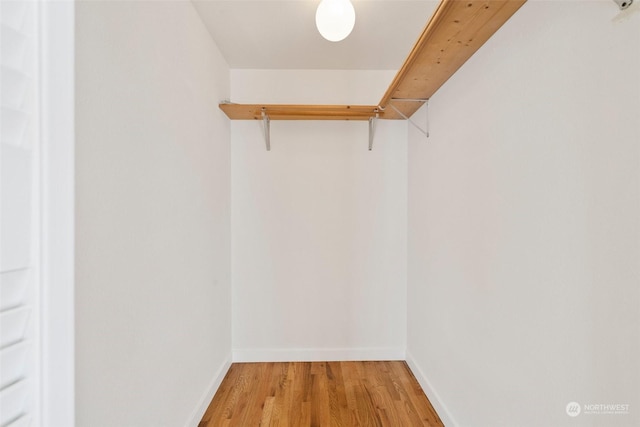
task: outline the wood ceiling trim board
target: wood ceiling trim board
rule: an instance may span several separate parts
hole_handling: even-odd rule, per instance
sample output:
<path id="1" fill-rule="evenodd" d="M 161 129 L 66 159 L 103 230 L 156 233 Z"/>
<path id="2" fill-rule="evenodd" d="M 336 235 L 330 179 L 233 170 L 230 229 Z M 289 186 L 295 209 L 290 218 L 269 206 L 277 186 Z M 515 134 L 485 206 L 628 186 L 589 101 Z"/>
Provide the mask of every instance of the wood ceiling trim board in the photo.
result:
<path id="1" fill-rule="evenodd" d="M 406 116 L 411 117 L 425 102 L 392 101 L 394 98 L 403 99 L 429 99 L 527 0 L 442 0 L 378 105 L 382 107 L 378 114 L 380 119 L 403 119 L 402 115 L 390 108 L 390 103 Z M 220 107 L 230 119 L 243 120 L 261 120 L 263 109 L 271 120 L 367 120 L 376 115 L 379 106 L 317 105 L 232 104 L 223 102 Z"/>

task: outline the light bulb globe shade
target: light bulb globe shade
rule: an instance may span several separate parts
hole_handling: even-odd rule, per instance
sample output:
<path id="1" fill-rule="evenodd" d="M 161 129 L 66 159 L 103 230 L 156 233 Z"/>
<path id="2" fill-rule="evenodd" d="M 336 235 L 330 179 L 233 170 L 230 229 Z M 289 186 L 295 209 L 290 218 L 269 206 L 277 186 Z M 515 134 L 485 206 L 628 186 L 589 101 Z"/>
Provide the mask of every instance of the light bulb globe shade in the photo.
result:
<path id="1" fill-rule="evenodd" d="M 322 0 L 317 9 L 316 14 L 316 25 L 321 35 L 326 39 L 333 42 L 340 41 L 344 39 L 350 34 L 354 27 L 355 21 L 355 10 L 350 0 Z"/>

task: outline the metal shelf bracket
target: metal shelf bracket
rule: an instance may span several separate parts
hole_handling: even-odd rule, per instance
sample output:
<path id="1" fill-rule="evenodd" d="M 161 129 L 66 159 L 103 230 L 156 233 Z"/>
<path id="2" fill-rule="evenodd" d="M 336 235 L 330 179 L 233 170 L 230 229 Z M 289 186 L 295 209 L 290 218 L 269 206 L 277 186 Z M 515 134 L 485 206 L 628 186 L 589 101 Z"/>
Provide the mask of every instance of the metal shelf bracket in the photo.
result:
<path id="1" fill-rule="evenodd" d="M 415 127 L 429 139 L 429 126 L 428 113 L 428 109 L 429 99 L 410 99 L 392 98 L 391 101 L 414 102 L 423 102 L 425 105 L 427 119 L 426 130 L 423 129 L 410 118 L 403 113 L 391 103 L 389 105 L 393 110 L 410 123 Z"/>
<path id="2" fill-rule="evenodd" d="M 266 150 L 269 151 L 271 150 L 270 141 L 270 119 L 267 113 L 266 114 L 266 109 L 263 108 L 261 113 L 262 117 L 263 125 L 263 129 L 264 137 L 266 145 Z"/>
<path id="3" fill-rule="evenodd" d="M 368 150 L 372 152 L 373 141 L 375 133 L 377 122 L 379 118 L 379 114 L 377 110 L 376 109 L 375 116 L 376 117 L 370 117 L 368 121 L 369 121 L 369 143 Z"/>

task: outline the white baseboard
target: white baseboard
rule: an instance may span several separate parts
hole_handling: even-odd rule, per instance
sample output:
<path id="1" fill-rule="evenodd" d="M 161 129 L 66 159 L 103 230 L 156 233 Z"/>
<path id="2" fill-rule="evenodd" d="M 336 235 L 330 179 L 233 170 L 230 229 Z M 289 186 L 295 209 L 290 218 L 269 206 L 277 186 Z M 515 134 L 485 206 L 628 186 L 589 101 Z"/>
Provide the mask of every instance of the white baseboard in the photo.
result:
<path id="1" fill-rule="evenodd" d="M 357 361 L 364 360 L 369 361 L 392 360 L 405 360 L 405 348 L 336 348 L 334 349 L 233 349 L 233 362 L 266 362 L 311 361 Z"/>
<path id="2" fill-rule="evenodd" d="M 445 427 L 457 427 L 458 425 L 454 419 L 439 395 L 435 390 L 432 385 L 418 365 L 408 349 L 406 352 L 406 361 L 411 370 L 434 408 L 439 416 Z"/>
<path id="3" fill-rule="evenodd" d="M 220 385 L 221 384 L 231 365 L 231 356 L 229 355 L 214 376 L 194 412 L 187 423 L 185 427 L 197 427 L 206 411 Z"/>

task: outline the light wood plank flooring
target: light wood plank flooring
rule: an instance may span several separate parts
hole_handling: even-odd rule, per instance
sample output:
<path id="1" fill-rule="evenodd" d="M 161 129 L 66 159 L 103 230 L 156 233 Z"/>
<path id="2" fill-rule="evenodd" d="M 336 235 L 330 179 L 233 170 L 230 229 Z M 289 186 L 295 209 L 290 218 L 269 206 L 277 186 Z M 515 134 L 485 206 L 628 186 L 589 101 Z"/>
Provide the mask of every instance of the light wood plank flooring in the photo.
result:
<path id="1" fill-rule="evenodd" d="M 382 426 L 403 427 L 426 426 L 444 426 L 406 364 L 402 361 L 385 361 L 381 362 L 296 362 L 274 363 L 238 363 L 232 365 L 198 427 L 231 426 L 249 427 L 256 426 L 275 426 L 288 427 L 311 426 Z"/>

